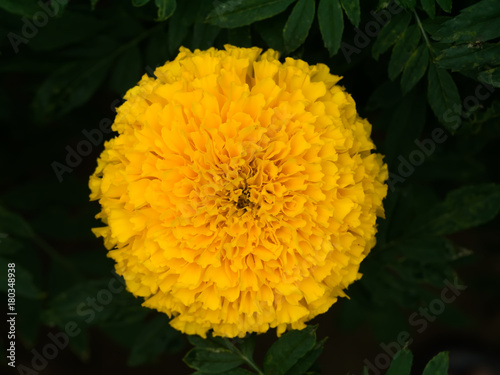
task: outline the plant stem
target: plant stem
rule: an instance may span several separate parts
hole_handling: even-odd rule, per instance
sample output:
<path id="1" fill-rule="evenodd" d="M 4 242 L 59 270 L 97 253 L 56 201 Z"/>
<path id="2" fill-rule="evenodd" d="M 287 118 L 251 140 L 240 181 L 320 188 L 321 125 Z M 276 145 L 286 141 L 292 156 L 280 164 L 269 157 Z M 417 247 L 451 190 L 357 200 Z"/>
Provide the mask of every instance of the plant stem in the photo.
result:
<path id="1" fill-rule="evenodd" d="M 226 338 L 224 338 L 224 340 L 228 349 L 232 351 L 236 354 L 253 370 L 259 375 L 265 375 L 255 363 L 253 359 L 249 358 L 242 353 L 239 349 Z"/>
<path id="2" fill-rule="evenodd" d="M 429 50 L 431 54 L 432 56 L 433 54 L 433 50 L 429 40 L 426 32 L 424 29 L 420 19 L 416 11 L 414 10 L 413 9 L 413 13 L 415 17 L 420 30 L 422 35 Z"/>

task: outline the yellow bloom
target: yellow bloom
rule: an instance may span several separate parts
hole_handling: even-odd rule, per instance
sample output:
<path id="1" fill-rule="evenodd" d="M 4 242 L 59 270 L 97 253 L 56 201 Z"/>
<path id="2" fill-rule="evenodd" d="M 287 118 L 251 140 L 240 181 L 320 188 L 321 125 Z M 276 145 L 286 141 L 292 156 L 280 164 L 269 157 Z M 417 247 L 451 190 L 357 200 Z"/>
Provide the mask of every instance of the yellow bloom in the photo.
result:
<path id="1" fill-rule="evenodd" d="M 212 328 L 214 335 L 232 337 L 276 327 L 279 335 L 288 328 L 303 329 L 306 321 L 327 310 L 352 282 L 360 278 L 359 265 L 375 243 L 376 217 L 383 215 L 382 200 L 386 194 L 387 168 L 370 139 L 371 125 L 358 116 L 353 98 L 337 83 L 341 77 L 332 75 L 324 64 L 311 66 L 303 61 L 289 58 L 281 64 L 275 51 L 226 46 L 224 50 L 190 51 L 182 47 L 176 59 L 155 70 L 156 79 L 144 76 L 137 86 L 127 92 L 124 104 L 118 108 L 113 128 L 120 135 L 106 143 L 95 173 L 90 179 L 91 199 L 100 201 L 102 210 L 98 217 L 108 226 L 94 230 L 97 235 L 103 237 L 110 256 L 116 261 L 116 272 L 124 276 L 129 292 L 145 298 L 144 305 L 173 316 L 171 325 L 182 332 L 204 336 Z"/>

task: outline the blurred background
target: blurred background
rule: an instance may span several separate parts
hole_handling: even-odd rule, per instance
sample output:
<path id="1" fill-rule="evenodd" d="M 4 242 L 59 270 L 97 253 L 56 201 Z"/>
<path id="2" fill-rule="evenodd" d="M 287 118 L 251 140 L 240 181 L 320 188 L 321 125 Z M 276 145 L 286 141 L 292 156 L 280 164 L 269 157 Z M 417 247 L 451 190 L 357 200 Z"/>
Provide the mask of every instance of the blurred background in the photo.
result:
<path id="1" fill-rule="evenodd" d="M 7 263 L 16 262 L 16 362 L 44 374 L 189 374 L 195 372 L 181 361 L 190 347 L 185 337 L 168 326 L 168 317 L 141 307 L 141 301 L 123 290 L 101 240 L 94 237 L 90 229 L 101 225 L 94 217 L 99 211 L 99 204 L 89 201 L 88 177 L 93 173 L 104 142 L 114 136 L 108 129 L 125 92 L 145 74 L 153 75 L 154 68 L 175 57 L 181 44 L 191 49 L 222 48 L 224 44 L 277 49 L 285 56 L 327 64 L 356 101 L 358 112 L 373 124 L 373 138 L 379 151 L 385 154 L 391 173 L 389 194 L 385 202 L 386 219 L 379 222 L 378 244 L 360 267 L 364 277 L 347 290 L 350 299 L 343 299 L 312 323 L 319 323 L 318 338 L 329 338 L 315 368 L 321 374 L 361 374 L 364 365 L 373 374 L 386 372 L 388 356 L 407 341 L 415 356 L 414 374 L 420 374 L 427 361 L 440 351 L 450 350 L 450 375 L 500 375 L 500 187 L 499 59 L 500 6 L 495 1 L 377 1 L 321 0 L 231 1 L 183 0 L 86 0 L 56 1 L 1 0 L 0 5 L 0 137 L 1 141 L 0 252 L 2 301 L 7 301 Z M 59 333 L 67 330 L 76 333 L 58 353 L 43 352 Z M 276 337 L 273 331 L 259 337 L 255 356 L 258 364 Z M 2 334 L 2 352 L 8 352 L 7 334 Z M 12 370 L 1 356 L 2 373 Z"/>

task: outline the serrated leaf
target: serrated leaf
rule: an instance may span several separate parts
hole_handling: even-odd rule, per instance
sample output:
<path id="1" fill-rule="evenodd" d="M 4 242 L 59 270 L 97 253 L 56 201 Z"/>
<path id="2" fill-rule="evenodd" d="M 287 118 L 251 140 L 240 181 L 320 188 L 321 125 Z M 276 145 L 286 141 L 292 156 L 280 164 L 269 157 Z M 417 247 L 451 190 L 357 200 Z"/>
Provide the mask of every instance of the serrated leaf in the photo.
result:
<path id="1" fill-rule="evenodd" d="M 388 370 L 387 369 L 386 375 L 410 375 L 413 358 L 412 352 L 407 349 L 402 349 L 395 355 Z"/>
<path id="2" fill-rule="evenodd" d="M 454 121 L 454 114 L 461 114 L 461 100 L 456 86 L 450 74 L 446 70 L 436 67 L 432 62 L 429 64 L 428 77 L 428 100 L 431 107 L 436 116 L 443 125 L 452 133 L 456 131 L 460 124 L 460 122 Z"/>
<path id="3" fill-rule="evenodd" d="M 322 35 L 325 46 L 328 50 L 331 57 L 336 54 L 340 48 L 344 26 L 342 9 L 339 0 L 320 0 L 318 8 L 318 18 L 320 30 Z"/>
<path id="4" fill-rule="evenodd" d="M 433 35 L 434 34 L 442 27 L 444 23 L 454 18 L 447 16 L 437 16 L 433 18 L 428 18 L 421 21 L 422 26 L 424 30 L 425 31 L 429 34 Z"/>
<path id="5" fill-rule="evenodd" d="M 305 373 L 312 367 L 323 351 L 326 340 L 326 338 L 315 344 L 315 346 L 301 358 L 299 360 L 285 375 L 301 375 Z"/>
<path id="6" fill-rule="evenodd" d="M 424 369 L 422 375 L 447 375 L 448 373 L 449 361 L 449 357 L 448 352 L 441 352 L 430 360 Z"/>
<path id="7" fill-rule="evenodd" d="M 148 310 L 140 305 L 140 302 L 134 298 L 131 294 L 125 291 L 125 287 L 121 285 L 120 279 L 116 279 L 110 274 L 109 278 L 82 282 L 65 290 L 65 291 L 51 297 L 45 310 L 42 315 L 42 320 L 46 325 L 63 327 L 68 321 L 74 321 L 84 325 L 95 324 L 112 321 L 115 322 L 121 321 L 126 322 L 131 322 L 143 319 Z"/>
<path id="8" fill-rule="evenodd" d="M 256 343 L 256 338 L 257 338 L 255 334 L 250 334 L 241 341 L 243 341 L 240 345 L 239 343 L 239 348 L 243 355 L 250 359 L 253 358 L 253 355 Z"/>
<path id="9" fill-rule="evenodd" d="M 433 38 L 443 43 L 464 43 L 480 41 L 483 42 L 496 38 L 500 36 L 500 28 L 498 24 L 500 16 L 500 3 L 496 0 L 483 0 L 471 6 L 461 10 L 460 14 L 452 19 L 444 23 L 440 29 L 436 33 L 432 34 Z"/>
<path id="10" fill-rule="evenodd" d="M 402 75 L 401 82 L 401 86 L 403 94 L 407 93 L 418 83 L 425 73 L 427 69 L 428 65 L 429 56 L 429 52 L 428 48 L 426 44 L 421 44 L 412 54 L 408 60 L 406 64 Z"/>
<path id="11" fill-rule="evenodd" d="M 481 72 L 478 76 L 478 80 L 485 83 L 489 84 L 495 87 L 500 87 L 500 67 L 495 68 L 491 69 Z"/>
<path id="12" fill-rule="evenodd" d="M 341 0 L 341 3 L 344 10 L 351 23 L 356 27 L 360 26 L 359 25 L 360 19 L 360 5 L 359 0 Z"/>
<path id="13" fill-rule="evenodd" d="M 141 7 L 147 4 L 151 0 L 132 0 L 132 2 L 133 6 L 137 7 Z"/>
<path id="14" fill-rule="evenodd" d="M 452 8 L 452 0 L 437 0 L 437 2 L 439 5 L 445 12 L 450 13 Z"/>
<path id="15" fill-rule="evenodd" d="M 420 40 L 421 35 L 420 31 L 416 25 L 411 25 L 413 26 L 408 27 L 403 34 L 398 40 L 396 44 L 393 49 L 389 63 L 388 68 L 388 75 L 391 80 L 394 80 L 401 72 L 411 56 L 417 47 Z"/>
<path id="16" fill-rule="evenodd" d="M 254 0 L 238 1 L 231 0 L 223 2 L 219 1 L 214 2 L 214 8 L 209 14 L 205 20 L 210 24 L 226 28 L 234 28 L 249 25 L 255 22 L 272 17 L 284 11 L 294 0 Z"/>
<path id="17" fill-rule="evenodd" d="M 435 60 L 440 67 L 454 71 L 469 70 L 477 69 L 485 66 L 494 66 L 500 64 L 500 43 L 495 44 L 487 44 L 480 47 L 476 47 L 467 45 L 454 46 L 444 50 Z"/>
<path id="18" fill-rule="evenodd" d="M 406 12 L 393 17 L 381 30 L 378 35 L 376 40 L 373 45 L 372 50 L 372 54 L 375 59 L 378 60 L 379 56 L 390 48 L 399 38 L 409 25 L 411 19 L 411 15 Z"/>
<path id="19" fill-rule="evenodd" d="M 422 7 L 427 14 L 428 14 L 430 18 L 434 18 L 436 13 L 435 4 L 435 0 L 421 0 L 421 3 Z"/>
<path id="20" fill-rule="evenodd" d="M 175 0 L 155 0 L 155 3 L 158 9 L 157 18 L 158 16 L 157 21 L 164 21 L 171 17 L 172 15 L 175 11 L 177 5 L 177 1 Z"/>
<path id="21" fill-rule="evenodd" d="M 438 236 L 451 234 L 466 229 L 478 226 L 492 220 L 500 211 L 500 185 L 494 184 L 482 184 L 462 187 L 451 192 L 447 195 L 444 201 L 417 217 L 409 227 L 408 236 Z"/>
<path id="22" fill-rule="evenodd" d="M 315 4 L 314 0 L 298 0 L 293 9 L 283 29 L 283 37 L 285 44 L 285 48 L 287 52 L 292 52 L 302 45 L 306 39 L 313 22 L 315 11 Z"/>
<path id="23" fill-rule="evenodd" d="M 245 362 L 233 352 L 228 349 L 220 347 L 204 347 L 206 348 L 196 347 L 187 353 L 183 360 L 189 367 L 208 374 L 218 374 L 222 372 L 228 371 L 237 367 Z"/>
<path id="24" fill-rule="evenodd" d="M 273 344 L 266 354 L 264 360 L 264 371 L 266 375 L 284 375 L 308 352 L 313 348 L 316 342 L 316 326 L 309 326 L 302 330 L 296 330 L 290 331 L 285 334 L 277 341 Z"/>

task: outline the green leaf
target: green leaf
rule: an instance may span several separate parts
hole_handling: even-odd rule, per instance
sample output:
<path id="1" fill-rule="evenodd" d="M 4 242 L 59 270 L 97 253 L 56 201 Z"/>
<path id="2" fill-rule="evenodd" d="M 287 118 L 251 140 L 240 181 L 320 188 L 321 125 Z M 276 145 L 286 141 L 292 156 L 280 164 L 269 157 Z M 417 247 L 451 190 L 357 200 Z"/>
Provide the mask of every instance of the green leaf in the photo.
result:
<path id="1" fill-rule="evenodd" d="M 33 277 L 29 271 L 16 261 L 15 263 L 15 284 L 14 288 L 16 293 L 16 295 L 25 297 L 31 299 L 35 299 L 40 298 L 41 292 L 34 282 Z M 8 273 L 7 275 L 8 264 L 12 262 L 12 260 L 7 259 L 0 257 L 0 268 L 4 271 L 1 278 L 0 291 L 6 293 L 10 287 L 8 284 Z"/>
<path id="2" fill-rule="evenodd" d="M 180 1 L 177 5 L 174 15 L 170 19 L 168 25 L 168 50 L 171 55 L 175 55 L 186 38 L 197 15 L 192 9 L 199 9 L 199 0 L 192 1 Z M 162 43 L 165 43 L 164 39 Z"/>
<path id="3" fill-rule="evenodd" d="M 405 12 L 393 17 L 381 30 L 378 35 L 376 40 L 373 45 L 372 50 L 372 54 L 375 59 L 378 60 L 379 56 L 389 49 L 399 38 L 409 25 L 411 18 L 411 14 Z"/>
<path id="4" fill-rule="evenodd" d="M 35 113 L 40 121 L 45 122 L 49 119 L 60 117 L 87 102 L 100 86 L 106 76 L 111 65 L 112 61 L 107 59 L 91 60 L 69 63 L 62 66 L 45 80 L 36 92 L 33 105 Z"/>
<path id="5" fill-rule="evenodd" d="M 412 54 L 408 60 L 406 64 L 402 75 L 401 82 L 401 87 L 404 95 L 407 93 L 418 83 L 425 73 L 427 69 L 429 57 L 429 52 L 428 48 L 426 44 L 421 44 Z"/>
<path id="6" fill-rule="evenodd" d="M 394 80 L 401 72 L 411 56 L 417 47 L 420 40 L 421 35 L 420 31 L 416 25 L 413 25 L 407 28 L 403 34 L 398 40 L 396 44 L 393 49 L 389 63 L 388 68 L 388 74 L 390 79 Z"/>
<path id="7" fill-rule="evenodd" d="M 289 331 L 273 344 L 266 354 L 264 360 L 264 371 L 266 375 L 284 375 L 307 353 L 313 348 L 316 342 L 316 333 L 317 326 L 307 326 L 305 329 Z"/>
<path id="8" fill-rule="evenodd" d="M 500 36 L 500 28 L 498 24 L 500 16 L 500 3 L 496 0 L 483 0 L 475 4 L 462 10 L 460 14 L 452 19 L 444 23 L 440 29 L 431 36 L 442 43 L 464 43 L 480 41 L 483 42 L 496 38 Z"/>
<path id="9" fill-rule="evenodd" d="M 220 28 L 206 23 L 196 22 L 193 28 L 192 38 L 190 46 L 193 50 L 197 48 L 203 50 L 207 49 L 213 46 L 215 40 L 221 30 Z"/>
<path id="10" fill-rule="evenodd" d="M 85 14 L 70 11 L 66 11 L 64 17 L 54 18 L 49 21 L 44 27 L 39 29 L 37 36 L 30 41 L 29 48 L 36 51 L 51 51 L 60 49 L 63 47 L 72 46 L 87 40 L 93 40 L 93 37 L 102 32 L 109 24 L 93 16 L 89 13 Z"/>
<path id="11" fill-rule="evenodd" d="M 302 45 L 306 39 L 313 22 L 315 11 L 315 4 L 314 0 L 298 0 L 293 9 L 283 30 L 283 36 L 285 44 L 285 48 L 287 52 L 292 52 Z"/>
<path id="12" fill-rule="evenodd" d="M 412 11 L 413 11 L 416 5 L 416 0 L 396 0 L 397 3 L 404 8 L 409 10 Z"/>
<path id="13" fill-rule="evenodd" d="M 35 234 L 32 229 L 30 225 L 19 215 L 4 208 L 5 207 L 0 206 L 0 233 L 13 235 L 18 236 L 24 238 L 31 238 L 35 236 Z"/>
<path id="14" fill-rule="evenodd" d="M 489 84 L 495 87 L 500 87 L 500 67 L 495 68 L 491 69 L 481 72 L 478 76 L 478 80 L 485 83 Z"/>
<path id="15" fill-rule="evenodd" d="M 149 310 L 141 306 L 139 301 L 131 294 L 126 291 L 119 278 L 116 278 L 110 273 L 108 278 L 82 282 L 50 298 L 48 305 L 42 315 L 42 320 L 46 325 L 64 327 L 67 322 L 72 321 L 85 325 L 96 324 L 106 322 L 133 322 L 143 319 Z"/>
<path id="16" fill-rule="evenodd" d="M 188 366 L 192 368 L 208 374 L 217 374 L 236 368 L 245 362 L 235 353 L 226 348 L 218 347 L 196 347 L 187 353 L 183 360 Z"/>
<path id="17" fill-rule="evenodd" d="M 0 8 L 5 10 L 10 13 L 22 16 L 30 17 L 36 12 L 40 10 L 34 1 L 26 0 L 2 0 L 0 3 Z"/>
<path id="18" fill-rule="evenodd" d="M 142 62 L 140 49 L 135 45 L 124 52 L 117 60 L 111 73 L 109 84 L 111 89 L 117 93 L 123 95 L 138 82 L 141 76 Z"/>
<path id="19" fill-rule="evenodd" d="M 175 11 L 177 4 L 176 0 L 155 0 L 155 3 L 158 9 L 158 14 L 157 12 L 158 18 L 155 20 L 159 21 L 163 21 L 166 20 L 172 16 L 172 15 Z"/>
<path id="20" fill-rule="evenodd" d="M 418 238 L 406 239 L 400 242 L 395 243 L 393 247 L 396 253 L 406 259 L 423 263 L 427 265 L 431 263 L 447 263 L 457 258 L 458 256 L 452 242 L 445 238 L 441 237 L 424 237 Z"/>
<path id="21" fill-rule="evenodd" d="M 439 5 L 445 12 L 450 13 L 452 8 L 452 0 L 437 0 L 437 2 Z"/>
<path id="22" fill-rule="evenodd" d="M 137 7 L 141 7 L 147 4 L 151 0 L 132 0 L 132 2 L 133 6 Z"/>
<path id="23" fill-rule="evenodd" d="M 218 1 L 214 2 L 214 8 L 209 14 L 206 19 L 206 22 L 221 27 L 228 28 L 232 28 L 249 25 L 255 22 L 272 17 L 284 11 L 294 0 L 254 0 L 238 1 L 231 0 L 223 2 Z"/>
<path id="24" fill-rule="evenodd" d="M 287 20 L 286 13 L 282 13 L 269 20 L 261 21 L 256 23 L 253 25 L 260 36 L 269 47 L 275 50 L 279 51 L 284 52 L 285 46 L 284 48 L 283 29 L 285 24 Z"/>
<path id="25" fill-rule="evenodd" d="M 360 5 L 359 0 L 341 0 L 341 3 L 344 10 L 351 23 L 356 27 L 360 26 L 359 25 L 360 19 Z"/>
<path id="26" fill-rule="evenodd" d="M 384 148 L 387 162 L 391 170 L 392 170 L 396 163 L 396 157 L 406 155 L 416 147 L 414 142 L 420 135 L 425 123 L 426 113 L 426 105 L 424 95 L 417 95 L 417 93 L 411 93 L 404 97 L 401 103 L 394 112 L 387 133 L 386 140 L 384 144 Z"/>
<path id="27" fill-rule="evenodd" d="M 423 371 L 422 375 L 447 375 L 448 373 L 449 361 L 449 357 L 448 352 L 441 352 L 429 361 Z"/>
<path id="28" fill-rule="evenodd" d="M 241 368 L 236 368 L 228 371 L 217 373 L 219 375 L 255 375 L 255 373 L 245 369 Z M 206 372 L 200 372 L 198 371 L 192 374 L 193 375 L 207 375 L 212 373 Z"/>
<path id="29" fill-rule="evenodd" d="M 494 66 L 500 64 L 500 43 L 495 44 L 487 44 L 478 48 L 467 45 L 454 46 L 444 50 L 435 60 L 438 65 L 443 68 L 455 71 L 478 69 L 486 65 L 489 66 Z"/>
<path id="30" fill-rule="evenodd" d="M 135 366 L 152 361 L 170 348 L 177 346 L 181 343 L 183 338 L 180 332 L 172 328 L 169 324 L 169 319 L 164 315 L 159 315 L 146 324 L 137 338 L 129 357 L 127 363 L 130 366 Z"/>
<path id="31" fill-rule="evenodd" d="M 23 248 L 23 244 L 19 241 L 11 237 L 6 233 L 0 232 L 0 255 L 11 255 L 17 253 Z"/>
<path id="32" fill-rule="evenodd" d="M 478 226 L 492 220 L 500 211 L 500 185 L 494 184 L 483 184 L 479 185 L 472 185 L 463 187 L 450 192 L 442 203 L 436 205 L 417 217 L 409 227 L 408 236 L 437 236 L 446 235 L 458 232 L 462 230 Z"/>
<path id="33" fill-rule="evenodd" d="M 145 70 L 149 73 L 154 70 L 155 67 L 163 65 L 170 57 L 168 38 L 169 33 L 164 29 L 160 29 L 149 37 L 147 41 L 144 57 L 144 66 L 140 65 L 135 68 L 137 72 L 136 78 L 134 83 L 137 82 L 141 75 L 143 67 L 146 66 Z M 136 58 L 136 61 L 141 62 L 141 57 L 139 53 L 139 59 Z M 170 20 L 169 24 L 173 22 Z"/>
<path id="34" fill-rule="evenodd" d="M 461 100 L 456 86 L 450 74 L 445 70 L 437 67 L 432 63 L 429 64 L 428 79 L 428 100 L 431 107 L 439 121 L 452 133 L 457 130 L 460 124 L 458 121 L 453 121 L 453 115 L 459 115 L 461 112 Z"/>
<path id="35" fill-rule="evenodd" d="M 326 340 L 326 338 L 315 344 L 315 346 L 301 358 L 299 360 L 285 375 L 300 375 L 304 374 L 312 367 L 323 351 Z"/>
<path id="36" fill-rule="evenodd" d="M 340 48 L 344 26 L 343 18 L 343 14 L 339 0 L 320 0 L 318 8 L 318 18 L 320 30 L 322 35 L 325 46 L 328 50 L 331 57 L 336 54 Z"/>
<path id="37" fill-rule="evenodd" d="M 252 359 L 256 343 L 257 338 L 255 334 L 251 334 L 249 335 L 248 336 L 244 338 L 239 346 L 239 348 L 242 354 L 248 358 Z"/>
<path id="38" fill-rule="evenodd" d="M 422 7 L 427 14 L 428 14 L 430 18 L 434 18 L 436 13 L 435 4 L 435 0 L 421 0 Z"/>
<path id="39" fill-rule="evenodd" d="M 91 0 L 91 9 L 92 11 L 96 9 L 95 8 L 99 0 Z"/>
<path id="40" fill-rule="evenodd" d="M 388 370 L 387 369 L 386 375 L 410 375 L 413 358 L 412 352 L 407 349 L 402 349 L 395 355 Z"/>

